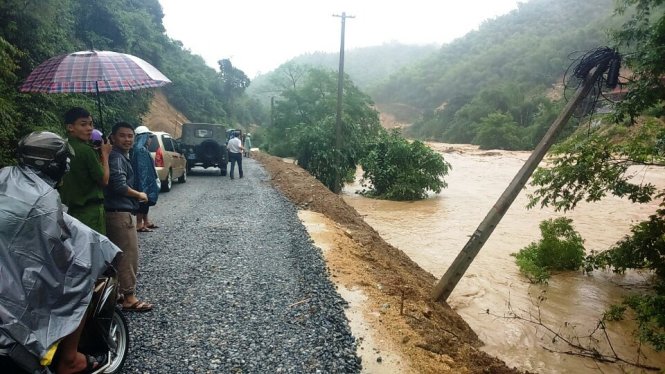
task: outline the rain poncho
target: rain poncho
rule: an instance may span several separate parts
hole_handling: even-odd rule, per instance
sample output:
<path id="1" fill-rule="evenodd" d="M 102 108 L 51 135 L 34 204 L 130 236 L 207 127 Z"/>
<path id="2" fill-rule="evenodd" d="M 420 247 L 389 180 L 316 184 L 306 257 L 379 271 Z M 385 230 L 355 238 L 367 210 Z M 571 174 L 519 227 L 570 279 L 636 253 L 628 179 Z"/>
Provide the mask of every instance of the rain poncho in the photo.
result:
<path id="1" fill-rule="evenodd" d="M 136 136 L 131 156 L 131 162 L 135 177 L 135 189 L 141 192 L 145 192 L 148 198 L 148 203 L 151 207 L 156 204 L 158 198 L 160 187 L 157 183 L 158 177 L 155 169 L 154 162 L 146 145 L 151 133 L 143 133 Z"/>
<path id="2" fill-rule="evenodd" d="M 250 135 L 246 135 L 244 142 L 244 146 L 243 144 L 245 154 L 249 154 L 252 146 L 251 139 Z"/>
<path id="3" fill-rule="evenodd" d="M 37 357 L 42 358 L 51 345 L 74 331 L 79 325 L 90 301 L 95 281 L 105 270 L 119 252 L 118 248 L 105 237 L 63 212 L 58 192 L 48 183 L 29 168 L 19 167 L 6 167 L 0 170 L 0 348 L 7 348 L 17 342 Z"/>

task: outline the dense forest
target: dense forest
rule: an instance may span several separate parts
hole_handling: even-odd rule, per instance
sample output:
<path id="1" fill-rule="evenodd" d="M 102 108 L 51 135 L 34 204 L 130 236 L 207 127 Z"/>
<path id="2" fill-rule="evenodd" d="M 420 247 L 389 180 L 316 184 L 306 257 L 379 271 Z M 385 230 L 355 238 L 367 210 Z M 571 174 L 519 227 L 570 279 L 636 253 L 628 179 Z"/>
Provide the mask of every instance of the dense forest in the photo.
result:
<path id="1" fill-rule="evenodd" d="M 218 71 L 206 65 L 201 57 L 193 54 L 180 42 L 167 37 L 162 21 L 163 12 L 158 0 L 110 0 L 100 1 L 78 0 L 0 0 L 0 121 L 0 167 L 12 162 L 12 152 L 19 137 L 35 129 L 48 129 L 62 133 L 62 114 L 73 105 L 95 108 L 94 96 L 77 94 L 20 94 L 17 89 L 33 69 L 45 60 L 58 55 L 83 50 L 109 50 L 135 55 L 152 64 L 173 81 L 163 89 L 171 104 L 193 121 L 239 124 L 260 123 L 262 111 L 257 101 L 249 99 L 244 91 L 249 81 L 240 67 L 236 67 L 228 60 L 220 60 Z M 101 94 L 104 122 L 127 121 L 136 125 L 141 124 L 141 116 L 147 111 L 153 93 L 149 90 Z"/>
<path id="2" fill-rule="evenodd" d="M 608 30 L 621 23 L 619 17 L 612 17 L 614 2 L 610 0 L 591 0 L 584 2 L 569 0 L 533 0 L 520 4 L 517 9 L 506 15 L 484 22 L 478 29 L 444 46 L 436 53 L 413 65 L 404 68 L 371 93 L 376 102 L 386 104 L 399 104 L 417 109 L 422 115 L 409 130 L 413 137 L 433 139 L 449 142 L 474 143 L 484 148 L 525 149 L 532 148 L 558 113 L 562 102 L 554 100 L 555 85 L 561 82 L 569 66 L 584 52 L 608 44 Z"/>

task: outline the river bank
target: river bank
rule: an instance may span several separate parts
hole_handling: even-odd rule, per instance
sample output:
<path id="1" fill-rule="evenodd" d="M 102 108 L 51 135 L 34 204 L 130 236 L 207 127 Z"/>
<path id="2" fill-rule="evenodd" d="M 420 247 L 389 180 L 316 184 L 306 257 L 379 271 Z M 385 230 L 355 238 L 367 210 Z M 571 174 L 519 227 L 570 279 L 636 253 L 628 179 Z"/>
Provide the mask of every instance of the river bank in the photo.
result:
<path id="1" fill-rule="evenodd" d="M 360 292 L 366 300 L 361 303 L 361 311 L 367 324 L 366 328 L 372 329 L 374 339 L 381 341 L 388 351 L 395 351 L 404 361 L 402 370 L 420 373 L 485 373 L 519 373 L 520 371 L 510 368 L 502 361 L 478 349 L 482 344 L 476 334 L 462 318 L 446 304 L 433 302 L 429 295 L 436 280 L 433 275 L 424 270 L 401 251 L 385 242 L 374 229 L 367 224 L 360 215 L 339 196 L 332 193 L 307 172 L 296 165 L 284 162 L 279 158 L 256 152 L 255 157 L 271 175 L 271 183 L 301 209 L 318 213 L 333 222 L 334 229 L 322 229 L 331 237 L 327 242 L 333 244 L 323 251 L 331 277 L 338 285 L 355 292 Z"/>
<path id="2" fill-rule="evenodd" d="M 528 185 L 518 196 L 449 298 L 448 303 L 471 327 L 484 343 L 482 350 L 505 361 L 508 365 L 545 374 L 569 372 L 611 373 L 642 372 L 640 368 L 620 362 L 624 360 L 650 367 L 665 367 L 665 352 L 655 352 L 648 346 L 635 339 L 636 324 L 629 318 L 608 323 L 603 331 L 596 328 L 604 313 L 613 304 L 620 304 L 625 296 L 638 292 L 648 292 L 651 274 L 647 272 L 629 271 L 623 274 L 600 270 L 586 274 L 580 271 L 561 272 L 552 276 L 547 284 L 531 284 L 520 272 L 511 254 L 541 238 L 539 223 L 545 220 L 564 216 L 573 220 L 573 225 L 583 238 L 586 251 L 604 251 L 630 232 L 631 225 L 646 219 L 658 208 L 658 201 L 638 205 L 614 196 L 607 196 L 597 203 L 580 202 L 573 211 L 557 212 L 550 208 L 527 209 L 528 195 L 533 189 Z M 422 201 L 404 202 L 369 199 L 353 192 L 363 188 L 356 182 L 345 187 L 342 196 L 387 242 L 401 250 L 428 272 L 439 278 L 448 267 L 530 154 L 526 152 L 494 150 L 480 150 L 477 146 L 462 144 L 428 143 L 431 148 L 441 153 L 452 166 L 450 174 L 445 177 L 449 188 Z M 629 167 L 628 174 L 638 183 L 652 183 L 659 188 L 665 188 L 665 168 L 636 166 Z M 547 330 L 545 326 L 607 358 L 605 363 L 586 357 Z"/>

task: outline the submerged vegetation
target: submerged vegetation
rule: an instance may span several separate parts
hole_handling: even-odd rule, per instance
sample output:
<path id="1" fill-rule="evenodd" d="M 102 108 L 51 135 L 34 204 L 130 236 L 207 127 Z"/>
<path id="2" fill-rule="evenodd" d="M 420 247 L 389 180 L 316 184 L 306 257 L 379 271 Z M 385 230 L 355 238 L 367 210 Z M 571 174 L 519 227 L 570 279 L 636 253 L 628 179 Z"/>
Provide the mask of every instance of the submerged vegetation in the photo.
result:
<path id="1" fill-rule="evenodd" d="M 369 188 L 362 193 L 367 196 L 395 200 L 419 200 L 427 197 L 427 191 L 438 193 L 447 186 L 443 178 L 447 175 L 451 167 L 441 156 L 418 140 L 410 142 L 403 138 L 399 130 L 395 130 L 388 132 L 384 131 L 372 142 L 368 146 L 368 152 L 360 161 L 363 171 L 363 186 Z"/>
<path id="2" fill-rule="evenodd" d="M 537 283 L 546 282 L 550 275 L 551 271 L 577 270 L 582 266 L 584 258 L 584 241 L 572 226 L 572 220 L 564 217 L 542 221 L 540 227 L 542 237 L 538 242 L 534 242 L 523 248 L 517 253 L 511 254 L 516 258 L 516 262 L 521 271 L 532 282 Z"/>

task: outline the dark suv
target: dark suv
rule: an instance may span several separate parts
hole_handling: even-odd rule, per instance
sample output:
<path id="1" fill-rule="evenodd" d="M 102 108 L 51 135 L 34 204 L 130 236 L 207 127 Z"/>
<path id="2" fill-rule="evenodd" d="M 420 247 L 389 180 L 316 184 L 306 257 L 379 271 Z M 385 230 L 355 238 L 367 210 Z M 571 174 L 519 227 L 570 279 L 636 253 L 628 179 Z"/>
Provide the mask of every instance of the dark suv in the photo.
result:
<path id="1" fill-rule="evenodd" d="M 220 124 L 198 123 L 184 123 L 182 127 L 182 136 L 180 139 L 181 148 L 187 160 L 187 166 L 188 172 L 194 166 L 201 166 L 205 168 L 212 167 L 218 167 L 222 176 L 227 175 L 227 169 L 228 157 L 226 145 L 227 141 L 226 134 L 226 128 Z"/>

